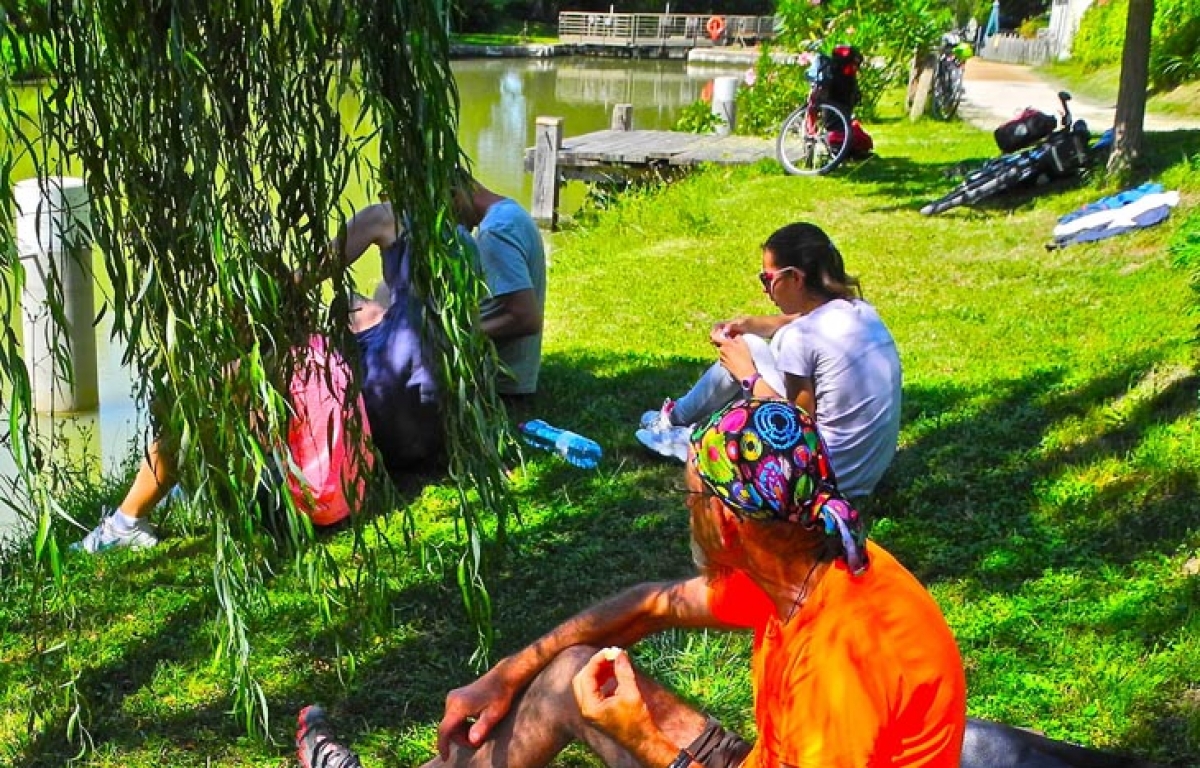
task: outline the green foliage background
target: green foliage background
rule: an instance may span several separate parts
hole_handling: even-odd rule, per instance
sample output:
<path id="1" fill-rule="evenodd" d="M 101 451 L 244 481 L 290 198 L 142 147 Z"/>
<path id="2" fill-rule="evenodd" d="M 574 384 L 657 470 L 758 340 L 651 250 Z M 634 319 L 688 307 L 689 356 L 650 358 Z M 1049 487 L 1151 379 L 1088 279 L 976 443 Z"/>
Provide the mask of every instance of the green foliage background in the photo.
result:
<path id="1" fill-rule="evenodd" d="M 54 71 L 53 52 L 48 49 L 31 54 L 28 46 L 37 40 L 34 36 L 11 34 L 12 30 L 6 30 L 6 33 L 0 36 L 0 58 L 9 74 L 10 80 L 18 82 L 47 77 Z"/>
<path id="2" fill-rule="evenodd" d="M 1200 0 L 1156 0 L 1150 64 L 1150 83 L 1155 90 L 1169 89 L 1182 83 L 1200 79 Z M 1085 12 L 1072 45 L 1072 57 L 1088 70 L 1120 65 L 1129 0 L 1098 0 Z"/>
<path id="3" fill-rule="evenodd" d="M 675 126 L 675 130 L 699 134 L 712 133 L 722 122 L 713 112 L 709 103 L 703 100 L 699 100 L 687 106 L 682 110 Z"/>
<path id="4" fill-rule="evenodd" d="M 1200 345 L 1200 211 L 1194 209 L 1175 234 L 1169 248 L 1175 264 L 1187 273 L 1192 291 L 1193 303 L 1190 312 L 1196 331 L 1196 341 Z M 1200 154 L 1191 159 L 1192 173 L 1200 174 Z"/>
<path id="5" fill-rule="evenodd" d="M 640 579 L 674 579 L 692 572 L 677 467 L 650 456 L 631 434 L 641 412 L 686 389 L 713 360 L 706 329 L 732 315 L 773 311 L 756 279 L 761 241 L 789 220 L 814 220 L 830 233 L 898 341 L 905 372 L 901 451 L 868 509 L 875 537 L 923 580 L 945 611 L 968 666 L 969 713 L 1182 768 L 1193 768 L 1200 746 L 1200 520 L 1195 355 L 1186 276 L 1167 253 L 1200 194 L 1196 131 L 1149 134 L 1151 174 L 1183 195 L 1183 205 L 1162 225 L 1097 243 L 1046 252 L 1042 245 L 1058 217 L 1100 195 L 1090 184 L 1043 186 L 929 219 L 916 209 L 947 190 L 949 168 L 996 154 L 991 135 L 963 123 L 929 122 L 915 132 L 896 103 L 871 128 L 888 153 L 824 178 L 796 179 L 771 162 L 752 167 L 709 167 L 668 185 L 640 187 L 576 229 L 555 234 L 543 377 L 537 397 L 513 415 L 569 424 L 606 447 L 600 470 L 581 473 L 548 454 L 532 454 L 513 474 L 522 523 L 509 531 L 511 551 L 492 583 L 499 651 L 514 650 L 585 605 Z M 89 768 L 279 768 L 294 762 L 290 718 L 271 720 L 272 742 L 250 738 L 226 715 L 231 699 L 225 669 L 211 665 L 214 552 L 200 527 L 150 550 L 66 561 L 66 578 L 81 609 L 70 628 L 95 749 L 77 764 Z M 273 710 L 285 714 L 313 701 L 325 702 L 340 733 L 373 765 L 418 765 L 431 757 L 446 690 L 474 677 L 464 660 L 475 642 L 442 565 L 456 562 L 455 487 L 435 478 L 405 499 L 415 510 L 414 545 L 378 559 L 391 590 L 386 632 L 372 631 L 370 606 L 355 601 L 335 606 L 332 629 L 300 572 L 282 568 L 250 612 L 257 666 Z M 43 659 L 56 660 L 58 636 L 31 632 L 28 594 L 44 584 L 0 563 L 0 713 L 0 766 L 61 768 L 74 753 L 60 720 L 30 720 L 25 708 L 36 695 L 60 697 L 58 689 L 31 690 Z M 679 632 L 634 646 L 636 663 L 731 726 L 751 732 L 753 711 L 746 636 Z M 355 531 L 334 534 L 328 545 L 343 568 L 355 569 Z M 373 546 L 401 537 L 402 517 L 388 516 L 384 532 L 362 531 Z M 581 749 L 557 761 L 568 768 L 599 765 Z M 71 500 L 90 510 L 112 488 Z"/>
<path id="6" fill-rule="evenodd" d="M 6 325 L 0 345 L 0 409 L 6 417 L 0 443 L 11 454 L 17 474 L 0 494 L 0 500 L 26 522 L 33 538 L 18 545 L 6 540 L 0 550 L 0 579 L 18 571 L 38 587 L 20 593 L 10 606 L 21 615 L 31 647 L 30 701 L 37 703 L 22 713 L 30 730 L 44 711 L 54 707 L 71 713 L 64 721 L 65 735 L 82 745 L 79 715 L 82 709 L 71 675 L 58 674 L 65 644 L 59 640 L 76 616 L 73 595 L 62 574 L 63 554 L 52 529 L 63 512 L 60 494 L 63 476 L 73 474 L 53 463 L 53 442 L 37 432 L 33 415 L 33 392 L 22 349 L 10 324 Z M 14 170 L 22 154 L 45 158 L 48 147 L 44 136 L 27 135 L 32 119 L 21 110 L 13 84 L 16 78 L 48 68 L 51 47 L 46 36 L 22 32 L 8 23 L 0 24 L 0 50 L 19 53 L 0 57 L 0 276 L 0 306 L 11 321 L 22 316 L 21 296 L 25 283 L 25 268 L 15 242 Z M 50 260 L 45 282 L 52 310 L 61 315 L 63 287 L 55 259 Z M 69 358 L 58 348 L 49 352 L 67 362 L 63 374 L 70 377 Z"/>

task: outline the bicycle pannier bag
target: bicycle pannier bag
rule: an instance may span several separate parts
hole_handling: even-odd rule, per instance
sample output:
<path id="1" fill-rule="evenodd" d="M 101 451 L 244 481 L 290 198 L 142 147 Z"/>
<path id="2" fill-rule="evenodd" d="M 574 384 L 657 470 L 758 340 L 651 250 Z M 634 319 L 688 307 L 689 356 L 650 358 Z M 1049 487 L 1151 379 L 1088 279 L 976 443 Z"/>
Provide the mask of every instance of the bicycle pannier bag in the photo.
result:
<path id="1" fill-rule="evenodd" d="M 1086 123 L 1079 119 L 1074 124 L 1069 134 L 1056 134 L 1048 142 L 1049 155 L 1056 173 L 1064 174 L 1076 169 L 1084 167 L 1089 164 L 1088 144 L 1090 137 Z"/>
<path id="2" fill-rule="evenodd" d="M 855 159 L 862 159 L 870 155 L 873 150 L 873 139 L 865 130 L 857 118 L 851 120 L 850 127 L 850 146 L 848 150 L 848 157 Z M 836 147 L 842 143 L 842 131 L 830 130 L 828 136 L 830 144 Z"/>
<path id="3" fill-rule="evenodd" d="M 857 81 L 857 75 L 863 63 L 863 55 L 850 45 L 836 45 L 828 57 L 828 100 L 843 108 L 848 119 L 861 100 L 861 94 Z"/>
<path id="4" fill-rule="evenodd" d="M 1057 120 L 1054 116 L 1032 108 L 1027 108 L 1014 119 L 999 126 L 994 132 L 994 139 L 1001 152 L 1012 152 L 1033 145 L 1053 132 L 1057 126 Z"/>

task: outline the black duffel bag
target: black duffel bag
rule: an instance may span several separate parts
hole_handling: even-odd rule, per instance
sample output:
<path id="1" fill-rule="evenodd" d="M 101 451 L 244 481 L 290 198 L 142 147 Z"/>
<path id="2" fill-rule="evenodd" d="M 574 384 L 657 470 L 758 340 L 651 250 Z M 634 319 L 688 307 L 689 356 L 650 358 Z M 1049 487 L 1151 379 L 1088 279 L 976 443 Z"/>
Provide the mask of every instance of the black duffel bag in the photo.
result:
<path id="1" fill-rule="evenodd" d="M 1058 122 L 1056 117 L 1032 108 L 1027 108 L 1020 115 L 996 128 L 994 132 L 994 139 L 1001 152 L 1008 153 L 1030 146 L 1054 132 Z"/>

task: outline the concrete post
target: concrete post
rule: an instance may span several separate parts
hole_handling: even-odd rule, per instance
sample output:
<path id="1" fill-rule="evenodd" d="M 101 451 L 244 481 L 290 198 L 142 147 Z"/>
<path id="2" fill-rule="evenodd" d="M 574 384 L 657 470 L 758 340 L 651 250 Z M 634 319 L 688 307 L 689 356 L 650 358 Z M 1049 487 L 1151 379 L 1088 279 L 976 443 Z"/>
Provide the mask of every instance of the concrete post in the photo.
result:
<path id="1" fill-rule="evenodd" d="M 17 246 L 26 275 L 22 299 L 24 342 L 23 353 L 31 381 L 35 410 L 43 412 L 69 413 L 96 409 L 99 405 L 96 345 L 94 329 L 94 276 L 92 272 L 92 239 L 86 186 L 81 178 L 57 177 L 41 181 L 29 178 L 14 185 Z M 55 345 L 66 349 L 66 370 L 61 370 L 55 358 Z M 63 326 L 51 311 L 51 303 L 61 303 Z"/>
<path id="2" fill-rule="evenodd" d="M 632 130 L 632 104 L 615 104 L 613 111 L 611 125 L 611 130 L 616 131 L 628 131 Z"/>
<path id="3" fill-rule="evenodd" d="M 711 110 L 714 115 L 718 117 L 717 135 L 723 136 L 731 134 L 736 126 L 736 95 L 738 83 L 738 77 L 715 77 L 714 83 Z"/>
<path id="4" fill-rule="evenodd" d="M 563 118 L 539 116 L 536 120 L 531 215 L 540 227 L 553 229 L 556 225 L 559 194 L 558 152 L 562 145 L 563 129 Z"/>

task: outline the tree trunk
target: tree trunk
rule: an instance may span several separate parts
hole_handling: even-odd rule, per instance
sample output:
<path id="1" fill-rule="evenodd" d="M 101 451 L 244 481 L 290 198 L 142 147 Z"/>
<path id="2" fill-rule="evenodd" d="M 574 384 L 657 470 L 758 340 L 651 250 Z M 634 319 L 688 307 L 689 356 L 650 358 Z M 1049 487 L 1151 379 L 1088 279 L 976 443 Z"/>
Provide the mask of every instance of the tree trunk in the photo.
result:
<path id="1" fill-rule="evenodd" d="M 1129 0 L 1119 91 L 1114 124 L 1114 145 L 1108 166 L 1109 173 L 1126 176 L 1141 158 L 1152 27 L 1154 12 L 1154 0 Z"/>
<path id="2" fill-rule="evenodd" d="M 906 102 L 910 120 L 915 121 L 925 115 L 928 109 L 937 54 L 925 52 L 918 52 L 914 56 L 910 71 L 910 77 Z"/>

